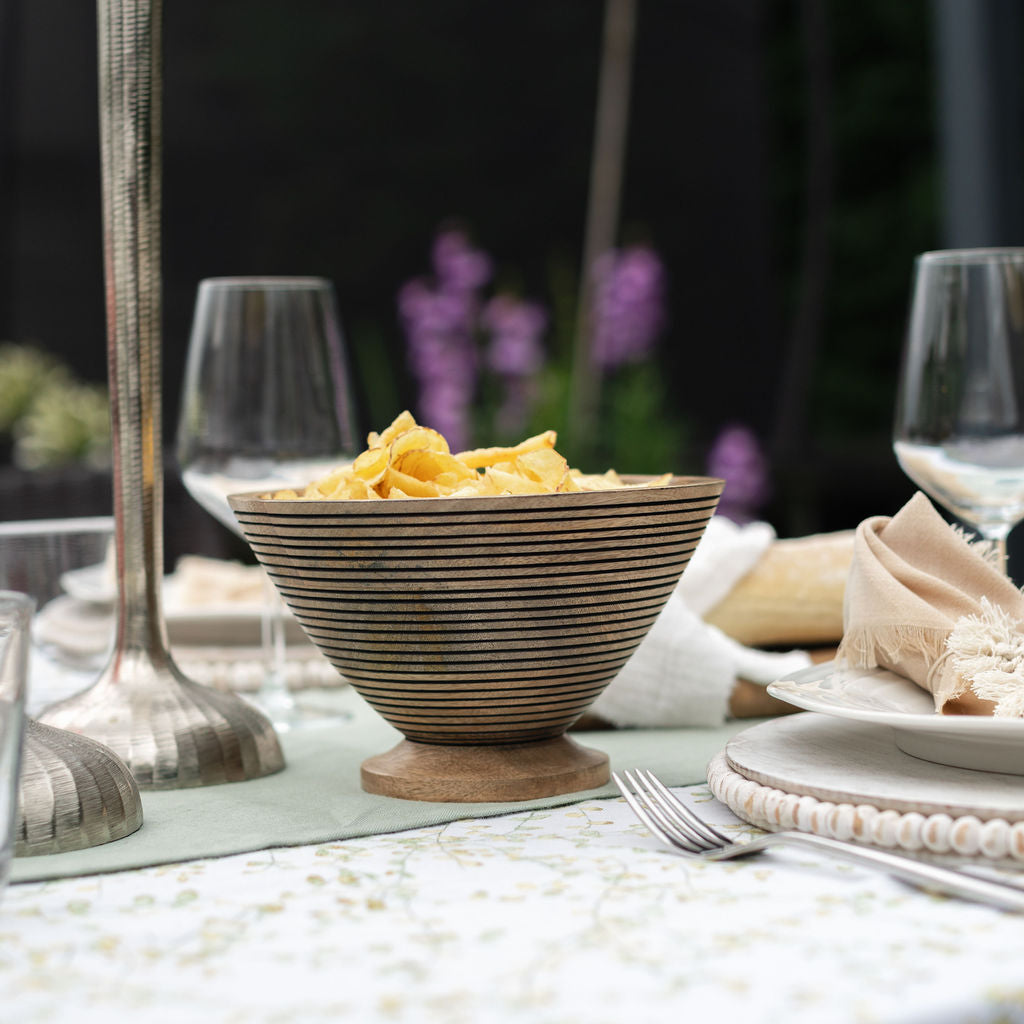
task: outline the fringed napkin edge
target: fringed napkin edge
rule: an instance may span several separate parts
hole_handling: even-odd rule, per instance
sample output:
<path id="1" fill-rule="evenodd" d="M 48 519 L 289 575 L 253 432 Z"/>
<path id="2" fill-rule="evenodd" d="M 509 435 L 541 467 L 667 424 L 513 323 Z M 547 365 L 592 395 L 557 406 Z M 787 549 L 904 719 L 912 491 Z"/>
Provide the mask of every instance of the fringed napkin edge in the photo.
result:
<path id="1" fill-rule="evenodd" d="M 909 654 L 919 656 L 929 663 L 928 688 L 933 693 L 936 710 L 942 713 L 946 707 L 969 693 L 992 705 L 992 717 L 1024 718 L 1024 620 L 1018 620 L 983 596 L 980 600 L 982 613 L 960 616 L 951 630 L 899 624 L 883 629 L 873 626 L 845 632 L 836 653 L 836 664 L 865 669 L 895 666 Z M 959 524 L 950 524 L 950 530 L 991 566 L 999 566 L 1001 557 L 997 545 L 985 539 L 971 539 Z"/>

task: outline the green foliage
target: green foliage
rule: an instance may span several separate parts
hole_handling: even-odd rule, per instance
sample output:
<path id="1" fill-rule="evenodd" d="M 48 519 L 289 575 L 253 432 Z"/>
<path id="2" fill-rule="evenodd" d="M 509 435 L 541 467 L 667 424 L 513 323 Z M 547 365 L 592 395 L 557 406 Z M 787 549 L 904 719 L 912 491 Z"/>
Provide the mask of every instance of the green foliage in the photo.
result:
<path id="1" fill-rule="evenodd" d="M 687 459 L 685 452 L 687 433 L 685 424 L 671 416 L 666 409 L 665 375 L 654 362 L 649 361 L 620 369 L 605 381 L 603 400 L 606 414 L 601 426 L 599 454 L 603 456 L 606 464 L 627 473 L 658 474 L 670 471 L 685 473 Z"/>
<path id="2" fill-rule="evenodd" d="M 50 354 L 32 346 L 24 346 L 7 343 L 0 346 L 0 432 L 9 435 L 29 411 L 40 394 L 48 390 L 65 386 L 71 378 L 66 368 Z"/>
<path id="3" fill-rule="evenodd" d="M 56 468 L 73 464 L 104 467 L 110 464 L 110 428 L 108 399 L 104 388 L 76 380 L 66 366 L 49 354 L 32 345 L 0 344 L 0 436 L 12 444 L 13 462 L 24 469 Z"/>

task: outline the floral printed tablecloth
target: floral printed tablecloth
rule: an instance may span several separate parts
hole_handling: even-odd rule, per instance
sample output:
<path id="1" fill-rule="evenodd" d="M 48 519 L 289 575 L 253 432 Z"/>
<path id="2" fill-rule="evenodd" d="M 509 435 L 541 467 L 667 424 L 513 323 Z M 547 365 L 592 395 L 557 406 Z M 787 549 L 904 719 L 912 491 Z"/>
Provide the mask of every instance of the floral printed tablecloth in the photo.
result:
<path id="1" fill-rule="evenodd" d="M 393 834 L 91 876 L 10 886 L 0 902 L 0 1019 L 7 1024 L 212 1021 L 234 1024 L 346 1021 L 374 1024 L 545 1024 L 726 1021 L 803 1022 L 943 1022 L 1024 1021 L 1024 920 L 998 911 L 919 892 L 872 872 L 802 854 L 780 853 L 728 864 L 704 864 L 664 853 L 619 799 L 600 799 L 569 806 L 457 822 Z M 703 786 L 685 790 L 706 815 L 736 823 Z"/>

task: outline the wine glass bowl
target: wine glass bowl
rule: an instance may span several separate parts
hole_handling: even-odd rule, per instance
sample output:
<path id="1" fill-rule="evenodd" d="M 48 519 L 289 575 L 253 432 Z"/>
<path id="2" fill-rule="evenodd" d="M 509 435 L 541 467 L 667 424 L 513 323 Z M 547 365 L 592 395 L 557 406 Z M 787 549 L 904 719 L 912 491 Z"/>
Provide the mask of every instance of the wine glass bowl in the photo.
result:
<path id="1" fill-rule="evenodd" d="M 1024 516 L 1024 248 L 940 250 L 921 254 L 916 260 L 908 323 L 899 380 L 894 431 L 894 451 L 907 476 L 959 519 L 1005 551 L 1006 536 Z"/>
<path id="2" fill-rule="evenodd" d="M 15 521 L 0 523 L 0 589 L 18 591 L 33 596 L 37 607 L 32 623 L 33 703 L 41 707 L 41 693 L 51 699 L 68 694 L 61 688 L 85 686 L 108 661 L 113 636 L 114 570 L 111 562 L 114 522 L 110 516 Z"/>
<path id="3" fill-rule="evenodd" d="M 177 460 L 185 487 L 196 501 L 236 535 L 241 535 L 226 498 L 229 493 L 259 488 L 276 489 L 315 478 L 351 459 L 358 447 L 352 396 L 334 288 L 326 279 L 294 277 L 208 278 L 199 284 L 188 353 L 177 434 Z M 263 623 L 264 682 L 255 698 L 281 731 L 310 721 L 312 712 L 303 716 L 286 686 L 283 611 L 274 589 L 267 584 Z"/>
<path id="4" fill-rule="evenodd" d="M 234 533 L 239 532 L 225 495 L 243 488 L 271 487 L 312 478 L 352 456 L 359 446 L 334 289 L 330 282 L 319 278 L 209 278 L 199 284 L 188 353 L 177 434 L 177 460 L 186 487 L 196 501 Z"/>
<path id="5" fill-rule="evenodd" d="M 603 690 L 641 642 L 674 589 L 717 504 L 723 481 L 700 477 L 676 477 L 668 486 L 554 494 L 385 500 L 285 500 L 235 494 L 230 500 L 249 544 L 312 641 L 370 705 L 407 738 L 393 750 L 370 759 L 361 766 L 364 789 L 392 796 L 432 800 L 519 799 L 590 788 L 608 780 L 607 759 L 568 740 L 563 734 Z"/>

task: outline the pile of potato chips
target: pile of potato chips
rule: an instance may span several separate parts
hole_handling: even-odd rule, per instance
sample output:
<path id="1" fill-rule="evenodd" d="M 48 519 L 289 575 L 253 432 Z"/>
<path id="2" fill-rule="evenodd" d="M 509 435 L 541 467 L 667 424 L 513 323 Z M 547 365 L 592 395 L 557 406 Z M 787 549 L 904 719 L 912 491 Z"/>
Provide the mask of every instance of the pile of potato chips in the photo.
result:
<path id="1" fill-rule="evenodd" d="M 549 429 L 514 446 L 476 449 L 454 454 L 442 434 L 418 424 L 408 411 L 403 412 L 381 433 L 372 432 L 367 439 L 368 447 L 349 465 L 342 466 L 299 491 L 284 490 L 263 496 L 278 499 L 331 500 L 493 496 L 602 490 L 628 486 L 613 469 L 602 475 L 588 475 L 569 467 L 564 457 L 555 450 L 556 434 Z M 670 473 L 634 486 L 663 486 L 671 480 Z"/>

